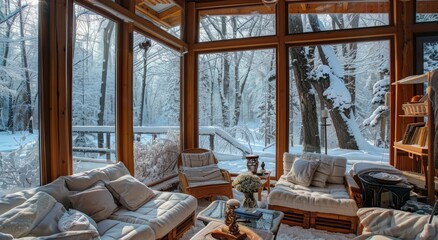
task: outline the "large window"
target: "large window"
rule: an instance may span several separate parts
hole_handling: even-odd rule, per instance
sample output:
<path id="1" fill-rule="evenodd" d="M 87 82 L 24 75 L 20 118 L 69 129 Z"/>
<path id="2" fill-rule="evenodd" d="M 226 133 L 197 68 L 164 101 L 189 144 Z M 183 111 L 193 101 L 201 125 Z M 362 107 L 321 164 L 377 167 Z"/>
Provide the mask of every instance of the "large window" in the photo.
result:
<path id="1" fill-rule="evenodd" d="M 350 165 L 358 160 L 383 162 L 388 163 L 389 133 L 389 103 L 385 100 L 386 94 L 389 90 L 390 79 L 389 72 L 390 66 L 389 41 L 370 41 L 325 45 L 294 47 L 289 48 L 290 64 L 290 100 L 289 104 L 290 120 L 289 132 L 290 136 L 290 152 L 325 152 L 325 145 L 329 155 L 339 155 L 347 157 Z M 323 125 L 325 119 L 328 126 Z M 323 135 L 327 133 L 327 138 Z"/>
<path id="2" fill-rule="evenodd" d="M 40 185 L 39 131 L 39 108 L 38 45 L 38 1 L 16 0 L 0 1 L 0 15 L 2 20 L 0 24 L 0 196 L 7 193 Z"/>
<path id="3" fill-rule="evenodd" d="M 252 6 L 232 8 L 220 8 L 216 9 L 199 11 L 200 18 L 199 35 L 199 41 L 202 42 L 223 40 L 230 39 L 236 39 L 252 37 L 267 36 L 276 34 L 276 29 L 275 8 L 269 8 L 263 5 L 255 5 L 257 6 Z"/>
<path id="4" fill-rule="evenodd" d="M 198 98 L 199 120 L 199 147 L 211 149 L 219 160 L 219 166 L 234 172 L 240 172 L 247 171 L 245 155 L 253 153 L 260 156 L 260 163 L 264 161 L 267 169 L 275 173 L 276 125 L 276 52 L 272 49 L 262 50 L 242 51 L 207 54 L 200 54 L 199 59 L 198 88 L 199 94 Z"/>
<path id="5" fill-rule="evenodd" d="M 288 32 L 291 34 L 337 30 L 351 29 L 380 26 L 384 26 L 389 24 L 390 8 L 390 4 L 388 0 L 384 0 L 382 1 L 353 1 L 335 2 L 297 3 L 288 4 L 289 26 Z"/>
<path id="6" fill-rule="evenodd" d="M 73 34 L 74 38 L 74 46 L 72 94 L 72 131 L 73 153 L 73 172 L 79 172 L 90 169 L 104 166 L 106 164 L 115 163 L 116 156 L 115 152 L 116 144 L 115 128 L 116 114 L 116 38 L 117 24 L 114 22 L 79 5 L 75 5 L 74 10 L 75 26 Z"/>
<path id="7" fill-rule="evenodd" d="M 134 33 L 133 111 L 134 141 L 134 149 L 135 173 L 136 177 L 146 183 L 150 183 L 176 173 L 176 163 L 179 152 L 180 100 L 180 54 L 138 33 Z"/>

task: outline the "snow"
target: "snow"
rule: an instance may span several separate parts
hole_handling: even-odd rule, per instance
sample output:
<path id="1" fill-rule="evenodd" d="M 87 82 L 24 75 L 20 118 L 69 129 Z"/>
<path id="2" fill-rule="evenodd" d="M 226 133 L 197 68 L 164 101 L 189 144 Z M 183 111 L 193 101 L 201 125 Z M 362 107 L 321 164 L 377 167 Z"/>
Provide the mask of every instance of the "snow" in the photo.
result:
<path id="1" fill-rule="evenodd" d="M 316 69 L 312 74 L 313 78 L 317 80 L 324 78 L 328 78 L 330 82 L 330 86 L 325 90 L 323 94 L 327 99 L 333 103 L 333 108 L 337 108 L 342 111 L 351 107 L 351 96 L 343 81 L 337 76 L 332 74 L 331 70 L 328 66 L 324 65 L 319 65 Z"/>

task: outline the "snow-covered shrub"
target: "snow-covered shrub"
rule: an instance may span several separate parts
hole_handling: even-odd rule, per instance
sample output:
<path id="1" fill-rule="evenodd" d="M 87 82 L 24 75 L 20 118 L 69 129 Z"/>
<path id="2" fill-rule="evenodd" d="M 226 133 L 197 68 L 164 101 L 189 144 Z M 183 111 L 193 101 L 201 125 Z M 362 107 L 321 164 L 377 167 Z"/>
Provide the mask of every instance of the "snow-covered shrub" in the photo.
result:
<path id="1" fill-rule="evenodd" d="M 180 152 L 179 145 L 179 135 L 169 132 L 165 138 L 160 138 L 149 140 L 146 144 L 139 141 L 135 141 L 134 146 L 135 175 L 136 178 L 147 184 L 160 180 L 170 175 L 177 173 L 177 160 Z"/>
<path id="2" fill-rule="evenodd" d="M 40 184 L 40 175 L 39 152 L 39 145 L 37 141 L 33 141 L 25 144 L 20 145 L 18 149 L 12 152 L 4 153 L 0 153 L 0 186 L 2 191 L 6 192 L 15 188 L 29 188 L 37 186 Z"/>

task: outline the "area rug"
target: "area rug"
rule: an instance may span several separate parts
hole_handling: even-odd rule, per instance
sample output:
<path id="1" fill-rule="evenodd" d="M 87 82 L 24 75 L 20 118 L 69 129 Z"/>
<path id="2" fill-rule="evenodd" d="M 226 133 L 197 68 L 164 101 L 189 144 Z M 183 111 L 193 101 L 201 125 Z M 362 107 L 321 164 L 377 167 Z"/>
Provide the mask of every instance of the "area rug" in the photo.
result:
<path id="1" fill-rule="evenodd" d="M 277 240 L 344 240 L 353 239 L 356 235 L 352 234 L 333 233 L 321 230 L 314 229 L 312 228 L 308 229 L 304 229 L 296 226 L 292 227 L 285 224 L 281 224 L 279 231 L 277 235 Z M 198 232 L 205 226 L 202 222 L 197 220 L 194 227 L 187 232 L 185 234 L 181 239 L 184 240 L 188 240 Z M 198 201 L 198 207 L 196 211 L 196 215 L 210 204 L 207 200 L 202 199 Z M 260 207 L 266 207 L 266 199 L 267 193 L 263 192 L 262 195 L 262 201 L 258 203 Z M 240 202 L 244 196 L 239 192 L 238 192 L 233 189 L 234 198 L 238 199 Z"/>

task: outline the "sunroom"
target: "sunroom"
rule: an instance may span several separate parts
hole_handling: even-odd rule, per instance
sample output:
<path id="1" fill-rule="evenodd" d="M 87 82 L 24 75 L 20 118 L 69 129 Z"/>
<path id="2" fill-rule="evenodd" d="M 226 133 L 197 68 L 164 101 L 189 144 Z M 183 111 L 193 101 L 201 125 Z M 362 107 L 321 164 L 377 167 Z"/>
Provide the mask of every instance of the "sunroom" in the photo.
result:
<path id="1" fill-rule="evenodd" d="M 438 0 L 348 0 L 344 1 L 250 0 L 0 0 L 0 226 L 0 240 L 28 237 L 46 239 L 72 238 L 169 239 L 222 239 L 272 239 L 365 239 L 380 235 L 404 239 L 416 238 L 431 239 L 438 236 L 438 220 L 432 217 L 438 189 L 436 128 L 438 124 L 436 91 L 438 84 Z M 67 229 L 62 223 L 85 216 L 86 228 Z M 257 187 L 247 192 L 240 181 L 248 179 Z M 31 223 L 19 230 L 11 226 L 28 220 L 29 211 Z M 45 212 L 34 206 L 47 201 L 52 203 Z M 384 226 L 387 230 L 378 229 L 377 222 L 393 222 Z"/>

